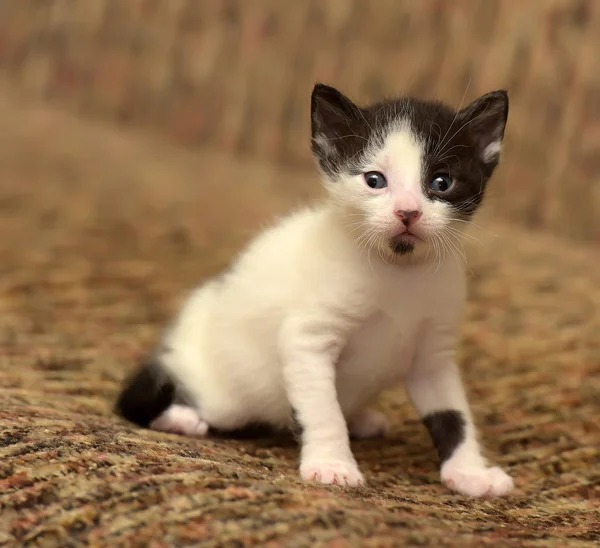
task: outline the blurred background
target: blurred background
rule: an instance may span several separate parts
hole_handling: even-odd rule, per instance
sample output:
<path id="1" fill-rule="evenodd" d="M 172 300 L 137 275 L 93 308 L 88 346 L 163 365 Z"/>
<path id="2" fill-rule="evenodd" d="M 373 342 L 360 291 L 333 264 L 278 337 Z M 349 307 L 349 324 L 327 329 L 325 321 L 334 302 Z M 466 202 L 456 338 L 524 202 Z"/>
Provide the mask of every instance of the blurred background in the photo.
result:
<path id="1" fill-rule="evenodd" d="M 600 3 L 590 0 L 430 0 L 418 3 L 412 0 L 306 0 L 284 3 L 277 0 L 162 1 L 158 0 L 22 0 L 0 2 L 0 73 L 25 94 L 71 109 L 82 116 L 99 118 L 119 125 L 142 126 L 189 147 L 206 147 L 298 168 L 310 167 L 308 99 L 316 79 L 337 86 L 359 101 L 406 93 L 441 98 L 456 106 L 492 89 L 507 88 L 511 99 L 506 161 L 495 182 L 491 207 L 510 223 L 550 231 L 570 238 L 599 242 L 600 232 Z"/>
<path id="2" fill-rule="evenodd" d="M 0 0 L 0 545 L 182 546 L 220 540 L 222 546 L 360 546 L 370 536 L 370 546 L 597 546 L 600 491 L 600 268 L 600 0 Z M 485 211 L 478 212 L 469 247 L 469 297 L 458 356 L 488 456 L 514 476 L 518 491 L 510 498 L 492 502 L 458 499 L 440 485 L 437 457 L 424 427 L 401 390 L 389 393 L 380 403 L 393 425 L 390 442 L 358 442 L 353 447 L 371 488 L 359 493 L 301 485 L 297 479 L 297 447 L 271 440 L 191 439 L 137 429 L 113 415 L 113 403 L 124 377 L 152 348 L 191 287 L 226 266 L 248 238 L 274 217 L 321 193 L 309 150 L 309 98 L 317 79 L 337 87 L 359 102 L 405 93 L 444 100 L 457 107 L 490 90 L 508 88 L 511 102 L 503 163 L 488 186 Z"/>

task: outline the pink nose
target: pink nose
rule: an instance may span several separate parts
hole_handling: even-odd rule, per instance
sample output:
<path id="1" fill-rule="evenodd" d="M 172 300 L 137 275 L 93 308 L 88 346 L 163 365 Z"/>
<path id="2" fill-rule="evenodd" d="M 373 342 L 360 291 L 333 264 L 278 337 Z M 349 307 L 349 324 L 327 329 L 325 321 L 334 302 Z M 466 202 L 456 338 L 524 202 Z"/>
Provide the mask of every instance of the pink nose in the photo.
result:
<path id="1" fill-rule="evenodd" d="M 400 218 L 403 223 L 407 227 L 415 222 L 422 216 L 422 212 L 418 210 L 397 210 L 395 213 L 398 218 Z"/>

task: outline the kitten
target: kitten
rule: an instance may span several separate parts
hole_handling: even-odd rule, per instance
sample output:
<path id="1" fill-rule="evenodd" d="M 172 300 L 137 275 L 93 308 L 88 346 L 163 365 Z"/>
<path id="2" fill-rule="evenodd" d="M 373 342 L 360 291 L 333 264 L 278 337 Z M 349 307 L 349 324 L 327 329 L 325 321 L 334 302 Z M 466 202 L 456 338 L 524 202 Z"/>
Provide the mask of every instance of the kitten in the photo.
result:
<path id="1" fill-rule="evenodd" d="M 209 429 L 235 430 L 254 423 L 264 423 L 280 428 L 301 427 L 300 476 L 306 480 L 352 486 L 365 482 L 350 448 L 349 437 L 385 436 L 389 420 L 371 407 L 381 391 L 402 380 L 431 435 L 441 461 L 441 480 L 451 489 L 468 496 L 506 495 L 513 487 L 512 479 L 498 467 L 488 467 L 482 456 L 454 354 L 466 290 L 462 265 L 449 250 L 458 244 L 461 228 L 481 204 L 487 182 L 499 161 L 508 110 L 508 96 L 503 90 L 486 94 L 458 112 L 441 103 L 404 98 L 361 108 L 331 86 L 316 84 L 311 97 L 312 147 L 330 199 L 317 207 L 293 213 L 255 239 L 227 272 L 196 289 L 166 334 L 160 350 L 127 382 L 116 406 L 124 418 L 145 427 L 192 436 L 205 436 Z"/>

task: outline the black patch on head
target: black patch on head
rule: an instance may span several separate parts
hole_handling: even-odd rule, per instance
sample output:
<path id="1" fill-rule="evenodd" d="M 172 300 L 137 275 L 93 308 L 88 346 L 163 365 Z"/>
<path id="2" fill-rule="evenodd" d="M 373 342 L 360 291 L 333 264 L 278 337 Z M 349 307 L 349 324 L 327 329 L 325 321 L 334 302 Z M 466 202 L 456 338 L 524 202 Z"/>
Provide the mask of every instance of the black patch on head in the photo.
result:
<path id="1" fill-rule="evenodd" d="M 486 158 L 484 154 L 488 145 L 503 140 L 508 113 L 508 94 L 504 91 L 496 91 L 484 95 L 463 109 L 457 112 L 440 103 L 420 101 L 413 101 L 414 106 L 411 121 L 412 128 L 425 144 L 425 161 L 423 177 L 423 187 L 425 194 L 434 200 L 440 200 L 450 204 L 459 216 L 468 217 L 474 213 L 482 201 L 487 183 L 499 162 L 499 153 Z M 438 196 L 426 187 L 436 174 L 450 174 L 455 183 L 450 191 Z"/>
<path id="2" fill-rule="evenodd" d="M 396 241 L 392 241 L 391 244 L 394 253 L 401 255 L 405 255 L 414 251 L 415 247 L 412 243 L 408 242 Z"/>
<path id="3" fill-rule="evenodd" d="M 453 410 L 435 412 L 425 417 L 423 422 L 429 431 L 442 463 L 449 459 L 457 448 L 465 440 L 465 421 L 462 413 Z"/>
<path id="4" fill-rule="evenodd" d="M 508 113 L 508 94 L 504 91 L 497 91 L 486 94 L 458 112 L 439 101 L 428 101 L 407 97 L 383 101 L 367 107 L 360 107 L 334 88 L 321 84 L 315 84 L 311 97 L 312 151 L 324 173 L 335 180 L 337 174 L 344 172 L 355 175 L 361 172 L 361 161 L 370 146 L 382 143 L 390 127 L 401 120 L 407 122 L 415 134 L 425 145 L 425 163 L 422 177 L 424 192 L 433 200 L 441 200 L 451 204 L 458 216 L 470 216 L 482 201 L 486 185 L 499 161 L 498 154 L 486 159 L 483 154 L 489 144 L 503 139 Z M 437 173 L 447 173 L 456 181 L 452 190 L 442 195 L 436 195 L 428 190 L 427 185 Z"/>
<path id="5" fill-rule="evenodd" d="M 169 376 L 162 364 L 161 357 L 164 353 L 157 353 L 141 364 L 131 376 L 127 379 L 117 400 L 115 409 L 116 413 L 131 422 L 143 427 L 149 427 L 150 423 L 159 416 L 171 405 L 180 399 L 174 382 Z"/>

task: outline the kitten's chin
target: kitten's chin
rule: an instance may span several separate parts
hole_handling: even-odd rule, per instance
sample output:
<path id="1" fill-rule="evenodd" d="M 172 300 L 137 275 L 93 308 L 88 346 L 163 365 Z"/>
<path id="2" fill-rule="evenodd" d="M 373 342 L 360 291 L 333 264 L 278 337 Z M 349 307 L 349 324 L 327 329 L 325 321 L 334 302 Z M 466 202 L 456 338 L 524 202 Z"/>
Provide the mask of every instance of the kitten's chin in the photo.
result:
<path id="1" fill-rule="evenodd" d="M 401 235 L 402 237 L 397 236 L 389 240 L 388 256 L 393 263 L 404 264 L 418 264 L 431 261 L 435 259 L 435 253 L 432 253 L 431 246 L 428 241 L 413 235 Z"/>
<path id="2" fill-rule="evenodd" d="M 392 241 L 390 245 L 392 252 L 396 255 L 404 256 L 413 253 L 415 250 L 415 244 L 408 241 Z"/>
<path id="3" fill-rule="evenodd" d="M 402 256 L 412 254 L 416 248 L 422 241 L 420 238 L 412 234 L 403 233 L 395 236 L 390 240 L 390 245 L 392 252 L 396 255 Z"/>

